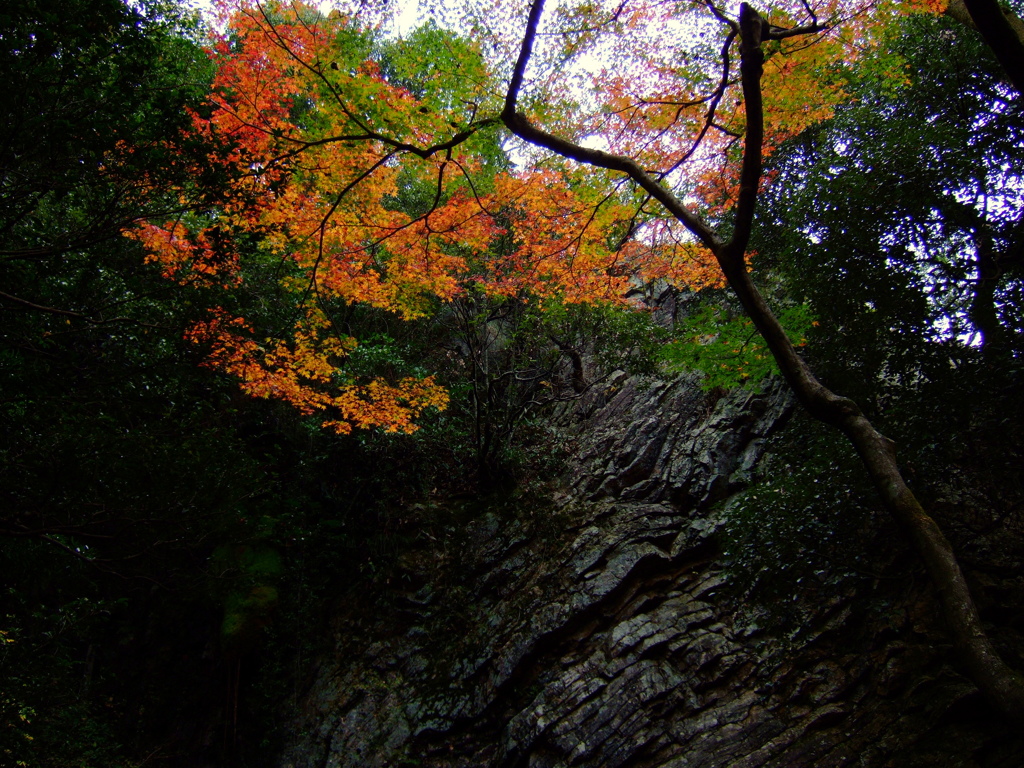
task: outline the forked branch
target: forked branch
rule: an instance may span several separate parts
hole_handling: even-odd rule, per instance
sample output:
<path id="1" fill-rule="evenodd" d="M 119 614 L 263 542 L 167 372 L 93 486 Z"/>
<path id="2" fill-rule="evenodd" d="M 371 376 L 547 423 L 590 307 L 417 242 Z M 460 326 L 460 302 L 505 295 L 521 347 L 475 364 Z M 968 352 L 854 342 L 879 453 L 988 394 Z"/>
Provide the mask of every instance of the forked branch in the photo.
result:
<path id="1" fill-rule="evenodd" d="M 835 394 L 820 383 L 798 353 L 750 277 L 744 260 L 753 224 L 762 170 L 764 120 L 761 87 L 763 59 L 762 41 L 818 32 L 824 29 L 812 15 L 812 24 L 791 31 L 770 26 L 750 5 L 742 3 L 738 20 L 741 60 L 741 78 L 747 123 L 740 177 L 740 189 L 731 237 L 725 241 L 714 229 L 631 158 L 585 148 L 534 125 L 516 109 L 544 5 L 543 0 L 534 0 L 501 117 L 507 128 L 525 141 L 581 163 L 625 173 L 660 203 L 698 239 L 713 252 L 730 285 L 773 354 L 781 372 L 801 402 L 813 416 L 841 430 L 855 447 L 886 507 L 914 543 L 939 594 L 945 617 L 965 670 L 992 703 L 1010 720 L 1024 727 L 1024 680 L 998 656 L 982 627 L 980 618 L 949 542 L 906 485 L 898 466 L 894 444 L 878 432 L 853 400 Z"/>

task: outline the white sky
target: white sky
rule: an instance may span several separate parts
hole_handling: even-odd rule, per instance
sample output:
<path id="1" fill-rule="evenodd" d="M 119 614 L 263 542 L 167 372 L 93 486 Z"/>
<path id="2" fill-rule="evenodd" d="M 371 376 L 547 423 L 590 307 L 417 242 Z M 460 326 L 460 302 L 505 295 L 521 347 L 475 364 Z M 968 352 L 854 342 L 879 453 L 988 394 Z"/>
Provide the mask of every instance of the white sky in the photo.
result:
<path id="1" fill-rule="evenodd" d="M 390 7 L 399 10 L 393 17 L 396 26 L 391 33 L 400 37 L 406 35 L 418 26 L 419 6 L 419 0 L 385 0 Z M 213 4 L 212 0 L 184 0 L 184 4 L 200 11 L 209 22 L 212 17 L 211 11 Z M 322 10 L 326 11 L 336 5 L 328 0 L 322 0 L 317 4 Z M 368 5 L 381 2 L 381 0 L 366 0 Z M 306 0 L 306 1 L 314 4 L 315 0 Z"/>

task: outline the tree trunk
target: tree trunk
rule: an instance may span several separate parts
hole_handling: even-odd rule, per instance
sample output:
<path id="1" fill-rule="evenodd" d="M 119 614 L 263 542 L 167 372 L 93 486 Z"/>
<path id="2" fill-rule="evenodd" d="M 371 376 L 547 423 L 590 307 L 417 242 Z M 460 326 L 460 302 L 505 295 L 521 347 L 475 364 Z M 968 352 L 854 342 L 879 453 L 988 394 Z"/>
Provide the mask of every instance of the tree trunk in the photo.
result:
<path id="1" fill-rule="evenodd" d="M 951 0 L 946 11 L 950 17 L 962 23 L 976 28 L 994 53 L 1018 93 L 1024 93 L 1024 22 L 1014 14 L 1003 10 L 996 0 Z"/>
<path id="2" fill-rule="evenodd" d="M 727 279 L 772 352 L 784 377 L 793 388 L 798 399 L 815 417 L 841 430 L 856 448 L 884 504 L 915 545 L 936 588 L 954 643 L 971 677 L 990 700 L 1010 721 L 1024 728 L 1024 679 L 1002 661 L 982 628 L 980 617 L 950 543 L 904 482 L 899 468 L 893 443 L 878 432 L 853 401 L 839 396 L 821 384 L 800 357 L 783 329 L 751 281 L 743 258 L 747 242 L 734 240 L 716 252 Z M 744 168 L 744 176 L 756 191 L 756 179 L 760 179 L 760 149 L 763 115 L 761 108 L 760 81 L 763 56 L 760 50 L 763 25 L 756 12 L 744 3 L 740 16 L 743 83 L 749 118 L 746 156 L 756 156 L 757 169 Z"/>
<path id="3" fill-rule="evenodd" d="M 517 111 L 517 102 L 544 1 L 534 0 L 521 50 L 513 73 L 502 117 L 508 128 L 527 141 L 578 161 L 625 172 L 646 190 L 713 252 L 728 282 L 769 347 L 780 370 L 803 406 L 816 418 L 841 430 L 856 448 L 885 505 L 914 543 L 939 593 L 944 616 L 967 671 L 992 704 L 1012 722 L 1024 729 L 1024 679 L 1001 660 L 984 632 L 978 613 L 950 544 L 905 484 L 899 469 L 893 443 L 876 431 L 855 402 L 823 387 L 799 355 L 780 324 L 750 278 L 745 261 L 762 172 L 764 121 L 761 80 L 764 56 L 761 48 L 762 40 L 795 34 L 793 30 L 778 31 L 768 25 L 750 5 L 743 3 L 732 32 L 739 35 L 741 59 L 740 70 L 747 120 L 739 189 L 731 238 L 724 240 L 666 188 L 631 159 L 581 147 L 534 126 Z"/>

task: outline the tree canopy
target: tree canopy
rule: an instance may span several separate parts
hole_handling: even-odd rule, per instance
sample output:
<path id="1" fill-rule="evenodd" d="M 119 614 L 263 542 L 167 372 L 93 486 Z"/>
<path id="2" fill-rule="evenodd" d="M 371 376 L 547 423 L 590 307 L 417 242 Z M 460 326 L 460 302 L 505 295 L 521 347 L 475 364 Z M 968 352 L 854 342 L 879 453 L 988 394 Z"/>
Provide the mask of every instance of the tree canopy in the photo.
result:
<path id="1" fill-rule="evenodd" d="M 446 403 L 431 379 L 341 384 L 338 394 L 323 393 L 332 382 L 331 362 L 355 347 L 352 338 L 322 333 L 332 325 L 327 301 L 358 301 L 411 318 L 423 312 L 423 297 L 452 300 L 471 282 L 484 293 L 558 295 L 563 302 L 612 300 L 623 292 L 625 275 L 642 282 L 666 278 L 694 287 L 713 284 L 715 262 L 787 381 L 811 414 L 848 435 L 889 509 L 915 540 L 939 589 L 957 643 L 980 685 L 1011 718 L 1024 718 L 1024 686 L 988 643 L 949 543 L 904 482 L 893 447 L 855 401 L 824 386 L 801 356 L 749 273 L 748 256 L 766 157 L 788 140 L 829 117 L 846 97 L 840 63 L 880 44 L 902 9 L 896 6 L 741 5 L 735 15 L 712 4 L 555 6 L 539 1 L 492 20 L 471 7 L 458 22 L 497 52 L 489 61 L 474 44 L 446 42 L 429 60 L 413 63 L 394 43 L 353 50 L 344 44 L 360 26 L 358 14 L 324 13 L 298 3 L 245 3 L 226 8 L 210 116 L 197 118 L 195 129 L 222 147 L 217 156 L 234 182 L 233 198 L 210 224 L 182 230 L 180 221 L 150 226 L 139 235 L 170 274 L 184 258 L 201 274 L 222 274 L 237 282 L 233 249 L 222 244 L 226 226 L 255 236 L 302 275 L 286 278 L 306 296 L 292 342 L 264 344 L 240 335 L 247 322 L 218 314 L 192 334 L 213 344 L 212 363 L 239 376 L 248 392 L 289 400 L 307 412 L 326 408 L 339 414 L 325 423 L 345 432 L 354 424 L 407 430 L 422 409 Z M 511 170 L 495 171 L 492 152 L 475 157 L 476 144 L 500 125 L 527 144 Z M 970 313 L 982 339 L 1000 335 L 991 301 L 979 295 Z M 888 53 L 867 67 L 878 81 L 896 86 L 905 60 Z M 988 274 L 994 272 L 993 233 L 978 226 L 982 256 Z M 408 211 L 389 203 L 414 197 L 422 203 Z M 961 217 L 973 206 L 959 199 Z M 410 40 L 430 38 L 432 27 Z"/>
<path id="2" fill-rule="evenodd" d="M 544 408 L 580 397 L 618 367 L 649 374 L 680 367 L 704 370 L 707 387 L 756 386 L 778 372 L 808 412 L 849 440 L 885 506 L 923 557 L 968 673 L 1006 717 L 1024 719 L 1024 684 L 989 643 L 950 544 L 919 501 L 947 465 L 1012 477 L 1020 409 L 1006 403 L 1019 384 L 1024 233 L 1022 117 L 1012 14 L 969 0 L 962 11 L 935 3 L 784 2 L 720 7 L 712 2 L 465 2 L 423 6 L 419 25 L 399 33 L 390 4 L 317 5 L 285 0 L 221 2 L 207 26 L 170 3 L 34 1 L 0 11 L 0 283 L 2 378 L 4 547 L 11 554 L 12 604 L 0 641 L 26 665 L 2 700 L 7 755 L 56 765 L 74 750 L 41 760 L 29 743 L 48 672 L 32 665 L 28 636 L 74 625 L 60 654 L 68 680 L 78 651 L 107 643 L 98 616 L 124 609 L 116 626 L 135 639 L 152 600 L 143 589 L 114 589 L 118 580 L 189 592 L 218 625 L 235 686 L 289 579 L 289 556 L 344 579 L 373 565 L 365 544 L 383 513 L 415 493 L 515 476 L 514 448 L 542 434 Z M 641 299 L 653 286 L 672 289 L 690 309 L 659 326 Z M 940 442 L 937 419 L 981 446 L 974 461 Z M 364 516 L 355 515 L 337 476 L 378 498 Z M 314 533 L 350 554 L 353 563 L 326 565 L 330 553 L 306 542 Z M 181 626 L 180 602 L 167 599 L 153 620 Z M 89 760 L 119 760 L 111 734 Z M 908 456 L 933 468 L 908 483 Z M 46 562 L 45 577 L 30 587 L 36 556 Z M 106 722 L 85 704 L 85 721 Z M 58 605 L 56 619 L 34 605 Z M 163 739 L 151 720 L 145 738 Z"/>

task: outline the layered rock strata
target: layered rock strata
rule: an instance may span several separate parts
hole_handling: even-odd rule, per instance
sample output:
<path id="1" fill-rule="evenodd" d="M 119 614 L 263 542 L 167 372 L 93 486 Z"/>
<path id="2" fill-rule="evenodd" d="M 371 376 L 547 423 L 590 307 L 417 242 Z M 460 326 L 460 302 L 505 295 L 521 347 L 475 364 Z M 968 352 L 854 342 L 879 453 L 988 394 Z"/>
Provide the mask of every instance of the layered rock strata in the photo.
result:
<path id="1" fill-rule="evenodd" d="M 738 391 L 713 400 L 689 378 L 646 384 L 620 375 L 558 417 L 568 457 L 564 482 L 549 502 L 537 499 L 466 511 L 424 529 L 423 544 L 404 554 L 397 587 L 349 601 L 336 622 L 336 652 L 323 661 L 294 721 L 294 739 L 280 759 L 281 768 L 399 767 L 723 767 L 1024 765 L 1024 743 L 997 721 L 951 661 L 928 585 L 921 578 L 843 588 L 801 611 L 809 620 L 786 637 L 764 628 L 757 607 L 742 603 L 722 567 L 717 534 L 730 496 L 748 481 L 770 432 L 780 427 L 793 405 L 781 386 L 760 394 Z M 867 612 L 860 607 L 873 589 L 892 610 Z"/>

